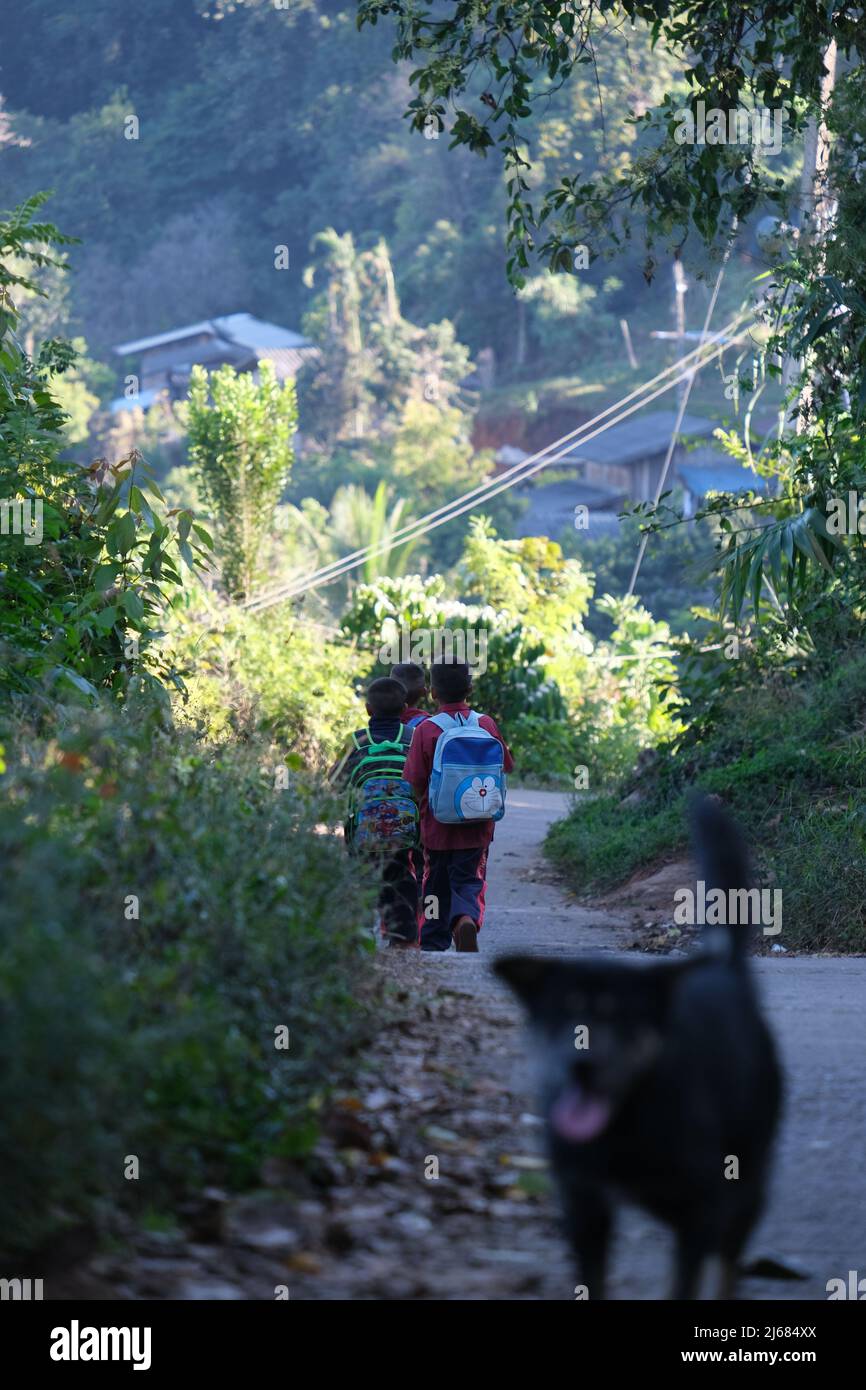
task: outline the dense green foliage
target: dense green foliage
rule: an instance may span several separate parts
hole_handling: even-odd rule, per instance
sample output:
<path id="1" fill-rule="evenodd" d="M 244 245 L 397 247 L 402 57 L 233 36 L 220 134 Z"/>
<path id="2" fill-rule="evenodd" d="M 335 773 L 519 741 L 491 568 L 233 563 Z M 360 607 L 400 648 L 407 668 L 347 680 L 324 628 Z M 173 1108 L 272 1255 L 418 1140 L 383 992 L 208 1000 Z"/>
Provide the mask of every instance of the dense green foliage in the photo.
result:
<path id="1" fill-rule="evenodd" d="M 699 604 L 710 605 L 715 597 L 711 572 L 715 556 L 713 540 L 706 527 L 691 524 L 658 532 L 647 547 L 638 575 L 636 594 L 641 603 L 654 617 L 667 623 L 675 634 L 682 635 L 695 627 L 692 609 Z M 559 538 L 564 554 L 578 558 L 593 575 L 597 592 L 619 594 L 627 592 L 640 542 L 640 522 L 632 516 L 622 521 L 619 533 L 594 537 L 591 530 L 580 533 L 569 527 Z M 597 637 L 608 637 L 611 624 L 595 608 L 587 615 L 587 625 Z"/>
<path id="2" fill-rule="evenodd" d="M 337 632 L 295 615 L 285 605 L 260 614 L 248 613 L 201 590 L 192 592 L 173 615 L 168 644 L 178 662 L 190 670 L 186 678 L 187 698 L 178 705 L 178 716 L 212 740 L 222 742 L 233 737 L 273 743 L 283 754 L 320 773 L 329 765 L 349 730 L 364 722 L 363 706 L 357 699 L 358 658 L 354 648 L 336 640 Z"/>
<path id="3" fill-rule="evenodd" d="M 145 24 L 104 0 L 59 15 L 51 0 L 27 0 L 0 19 L 5 109 L 0 110 L 0 174 L 14 198 L 53 186 L 52 213 L 82 244 L 40 221 L 41 195 L 0 220 L 0 791 L 0 1048 L 10 1061 L 0 1081 L 12 1157 L 0 1196 L 4 1249 L 32 1250 L 78 1222 L 110 1231 L 115 1211 L 172 1207 L 207 1184 L 254 1185 L 266 1156 L 308 1153 L 330 1088 L 352 1075 L 377 986 L 369 968 L 372 895 L 329 830 L 339 817 L 321 776 L 362 714 L 362 682 L 390 665 L 381 648 L 408 632 L 463 631 L 486 643 L 473 701 L 499 719 L 522 778 L 591 792 L 550 835 L 550 855 L 580 890 L 599 889 L 683 849 L 685 796 L 696 782 L 730 802 L 757 847 L 762 881 L 783 885 L 786 945 L 862 951 L 866 665 L 858 650 L 866 600 L 861 532 L 832 537 L 825 522 L 834 500 L 866 485 L 863 464 L 866 358 L 861 11 L 809 1 L 669 0 L 509 5 L 473 0 L 447 7 L 333 0 L 153 0 Z M 419 540 L 407 525 L 490 478 L 496 443 L 527 440 L 538 405 L 571 378 L 566 428 L 625 381 L 618 319 L 644 313 L 641 375 L 649 375 L 649 330 L 668 320 L 655 275 L 662 257 L 690 251 L 696 269 L 793 192 L 802 131 L 820 117 L 834 134 L 827 184 L 812 190 L 834 216 L 779 231 L 755 309 L 760 387 L 786 372 L 787 416 L 756 446 L 748 422 L 727 446 L 777 488 L 769 499 L 714 498 L 687 530 L 671 501 L 638 519 L 654 531 L 635 599 L 624 599 L 639 522 L 619 542 L 512 536 L 516 505 L 505 496 Z M 117 341 L 242 309 L 309 333 L 320 351 L 294 388 L 230 371 L 194 373 L 189 404 L 134 422 L 89 415 L 116 390 Z M 775 165 L 754 145 L 679 144 L 674 125 L 699 99 L 711 106 L 785 106 L 786 149 Z M 265 582 L 283 585 L 368 544 L 381 552 L 301 598 L 258 613 L 238 603 Z M 818 107 L 823 55 L 832 36 L 847 56 L 830 109 Z M 755 267 L 733 256 L 718 314 L 730 318 Z M 4 524 L 24 501 L 40 508 L 40 539 Z M 129 1154 L 141 1161 L 139 1183 L 123 1178 Z M 110 442 L 93 462 L 89 430 Z M 212 525 L 223 582 L 212 573 Z M 721 588 L 704 576 L 714 555 Z"/>
<path id="4" fill-rule="evenodd" d="M 395 60 L 414 63 L 407 114 L 419 131 L 433 119 L 456 147 L 496 156 L 507 177 L 509 274 L 523 288 L 541 257 L 555 273 L 577 272 L 576 250 L 585 244 L 592 258 L 620 255 L 637 230 L 647 250 L 645 274 L 653 277 L 659 246 L 679 256 L 690 235 L 714 253 L 733 245 L 747 219 L 768 207 L 793 214 L 793 225 L 779 224 L 767 247 L 772 264 L 757 302 L 759 378 L 782 380 L 786 402 L 775 430 L 754 446 L 747 417 L 742 436 L 728 435 L 729 451 L 776 484 L 770 499 L 713 496 L 697 518 L 712 521 L 721 587 L 707 648 L 686 640 L 679 655 L 686 724 L 640 781 L 641 802 L 627 813 L 614 796 L 581 807 L 551 836 L 551 850 L 583 884 L 608 882 L 680 841 L 684 790 L 696 778 L 725 793 L 790 877 L 785 890 L 796 899 L 795 940 L 808 944 L 862 945 L 861 886 L 853 873 L 851 891 L 838 883 L 846 833 L 861 844 L 859 759 L 837 758 L 837 739 L 857 737 L 857 719 L 838 696 L 843 688 L 859 711 L 860 666 L 851 649 L 863 632 L 863 544 L 857 504 L 863 486 L 863 424 L 866 407 L 866 287 L 863 280 L 862 106 L 866 29 L 858 7 L 719 0 L 626 0 L 619 4 L 458 3 L 447 15 L 422 5 L 361 0 L 359 24 L 396 26 Z M 628 94 L 628 104 L 638 139 L 633 160 L 552 180 L 522 140 L 554 82 L 571 87 L 583 67 L 594 73 L 606 43 L 625 43 L 623 15 L 681 58 L 681 76 L 665 73 L 663 94 Z M 688 122 L 715 111 L 779 117 L 779 149 L 755 138 L 682 138 Z M 684 521 L 668 498 L 659 509 L 642 506 L 642 521 L 655 534 Z M 791 176 L 801 139 L 813 152 L 798 191 Z M 785 832 L 775 835 L 757 808 L 781 803 Z M 856 512 L 840 529 L 830 524 L 852 501 Z M 595 554 L 608 572 L 617 560 L 596 543 Z M 816 782 L 832 803 L 815 810 Z M 804 722 L 813 734 L 809 748 L 802 747 Z M 748 412 L 764 388 L 755 384 Z"/>
<path id="5" fill-rule="evenodd" d="M 762 107 L 784 112 L 787 132 L 802 131 L 807 103 L 818 98 L 825 51 L 832 39 L 859 54 L 866 38 L 862 15 L 854 8 L 804 0 L 792 5 L 763 0 L 747 5 L 729 0 L 597 0 L 539 5 L 532 0 L 503 5 L 494 0 L 463 0 L 442 18 L 422 5 L 394 0 L 359 0 L 359 24 L 376 24 L 381 15 L 393 17 L 397 38 L 395 58 L 416 63 L 411 79 L 417 92 L 406 110 L 418 130 L 435 111 L 457 145 L 482 154 L 496 150 L 508 175 L 511 264 L 516 272 L 527 269 L 537 230 L 554 217 L 541 251 L 554 269 L 571 269 L 573 244 L 588 241 L 597 255 L 604 246 L 620 247 L 639 225 L 651 246 L 654 238 L 681 243 L 692 228 L 705 240 L 721 237 L 766 199 L 780 201 L 785 189 L 760 141 L 677 140 L 684 96 L 692 112 L 702 100 L 707 110 Z M 629 93 L 629 113 L 640 130 L 654 135 L 626 165 L 596 168 L 548 185 L 537 217 L 533 207 L 532 165 L 522 149 L 523 129 L 553 83 L 572 85 L 583 67 L 598 77 L 598 55 L 609 41 L 622 47 L 638 29 L 682 59 L 675 83 L 673 64 L 659 74 L 664 89 Z M 486 86 L 485 111 L 472 108 L 479 71 Z"/>
<path id="6" fill-rule="evenodd" d="M 257 1183 L 263 1157 L 305 1152 L 315 1140 L 315 1106 L 343 1072 L 362 1025 L 361 994 L 369 951 L 363 892 L 337 841 L 313 830 L 328 811 L 294 770 L 288 786 L 277 775 L 284 754 L 266 744 L 214 747 L 170 727 L 145 703 L 118 716 L 105 706 L 67 720 L 51 738 L 21 722 L 7 730 L 0 836 L 4 883 L 0 912 L 0 1045 L 6 1058 L 0 1088 L 6 1140 L 2 1194 L 2 1249 L 31 1249 L 69 1224 L 105 1222 L 114 1206 L 125 1205 L 139 1221 L 150 1207 L 165 1211 L 209 1181 L 238 1187 Z M 124 1180 L 128 1154 L 140 1160 L 139 1181 Z M 289 1047 L 276 1046 L 279 1027 L 289 1028 Z M 344 910 L 349 893 L 359 906 L 356 918 Z"/>
<path id="7" fill-rule="evenodd" d="M 804 0 L 792 6 L 764 0 L 748 5 L 712 0 L 603 0 L 601 4 L 458 3 L 447 17 L 435 16 L 422 5 L 360 0 L 359 23 L 376 25 L 380 16 L 394 17 L 397 37 L 394 59 L 420 61 L 410 78 L 417 92 L 406 109 L 415 127 L 451 116 L 452 145 L 483 154 L 496 149 L 508 177 L 509 268 L 515 284 L 523 285 L 543 229 L 547 236 L 537 252 L 553 271 L 573 272 L 575 247 L 586 243 L 595 257 L 619 253 L 639 226 L 648 249 L 660 241 L 678 256 L 691 232 L 709 249 L 730 248 L 746 219 L 769 204 L 782 212 L 791 210 L 795 190 L 789 173 L 774 162 L 787 144 L 788 157 L 809 128 L 821 154 L 806 168 L 794 225 L 777 226 L 772 272 L 756 313 L 764 328 L 763 367 L 778 379 L 797 362 L 787 381 L 788 422 L 796 420 L 796 432 L 782 428 L 753 455 L 748 436 L 732 450 L 780 483 L 780 496 L 761 517 L 739 517 L 737 503 L 724 496 L 710 502 L 707 513 L 720 516 L 721 611 L 738 619 L 747 602 L 759 614 L 762 600 L 786 609 L 791 630 L 813 623 L 816 587 L 845 623 L 851 607 L 863 607 L 862 547 L 858 531 L 840 537 L 827 528 L 831 505 L 861 485 L 866 394 L 866 286 L 863 281 L 862 90 L 866 60 L 866 23 L 858 8 Z M 661 98 L 628 97 L 632 121 L 647 139 L 626 167 L 597 168 L 547 187 L 538 213 L 534 206 L 533 167 L 520 138 L 551 82 L 567 82 L 585 65 L 597 71 L 597 54 L 608 39 L 622 42 L 622 17 L 645 26 L 683 61 L 685 79 L 669 80 Z M 764 113 L 773 119 L 773 137 L 695 138 L 699 113 Z M 480 72 L 488 88 L 481 117 L 469 107 Z M 651 253 L 644 268 L 651 277 L 656 266 Z M 837 49 L 845 61 L 836 79 Z"/>
<path id="8" fill-rule="evenodd" d="M 123 339 L 243 308 L 296 329 L 313 304 L 302 272 L 315 264 L 314 296 L 321 290 L 322 246 L 311 244 L 328 227 L 352 236 L 363 253 L 387 241 L 403 313 L 422 326 L 448 319 L 473 353 L 492 344 L 505 371 L 540 363 L 575 369 L 585 348 L 598 346 L 593 318 L 564 313 L 559 341 L 547 340 L 545 298 L 517 302 L 503 275 L 506 192 L 494 161 L 481 164 L 467 151 L 448 151 L 448 138 L 426 139 L 403 119 L 408 68 L 392 65 L 393 40 L 385 25 L 359 36 L 354 5 L 336 0 L 246 1 L 159 0 L 143 33 L 108 0 L 98 0 L 59 20 L 52 0 L 32 0 L 0 19 L 0 47 L 5 55 L 2 86 L 12 134 L 0 147 L 0 170 L 9 200 L 22 199 L 35 187 L 56 189 L 53 217 L 84 242 L 71 258 L 75 273 L 68 309 L 71 331 L 82 334 L 98 357 Z M 627 169 L 637 133 L 621 122 L 599 120 L 595 73 L 582 68 L 569 85 L 545 84 L 545 98 L 520 135 L 534 158 L 534 178 L 553 182 L 575 170 Z M 625 111 L 631 90 L 659 98 L 675 64 L 640 31 L 631 35 L 627 52 L 615 39 L 599 53 L 599 79 L 613 106 Z M 604 271 L 584 275 L 585 287 L 619 313 L 638 294 L 666 316 L 666 299 L 645 285 L 638 248 L 618 269 L 619 287 L 604 293 Z M 274 271 L 276 245 L 289 246 L 290 269 Z M 138 140 L 124 138 L 131 114 L 139 118 Z M 87 80 L 73 78 L 78 59 L 86 64 Z"/>
<path id="9" fill-rule="evenodd" d="M 138 455 L 82 469 L 63 458 L 65 415 L 53 394 L 54 377 L 73 360 L 67 344 L 47 341 L 34 360 L 19 343 L 19 316 L 9 288 L 31 287 L 10 258 L 46 265 L 61 240 L 52 226 L 35 221 L 36 199 L 0 223 L 0 501 L 31 501 L 41 525 L 3 524 L 0 579 L 0 855 L 5 870 L 0 905 L 0 1100 L 6 1123 L 0 1246 L 9 1253 L 44 1249 L 70 1228 L 111 1234 L 121 1206 L 139 1223 L 154 1210 L 172 1210 L 211 1181 L 237 1188 L 256 1184 L 265 1157 L 305 1154 L 316 1140 L 316 1118 L 328 1088 L 349 1072 L 365 1015 L 371 897 L 334 836 L 321 831 L 338 813 L 306 770 L 333 754 L 355 701 L 346 662 L 306 626 L 247 621 L 237 650 L 231 650 L 231 608 L 202 586 L 211 540 L 187 508 L 169 508 Z M 266 410 L 269 380 L 218 383 L 217 404 L 238 408 L 237 437 Z M 284 427 L 276 468 L 284 465 L 294 397 L 286 390 L 276 412 Z M 281 439 L 269 414 L 253 447 L 279 452 Z M 268 524 L 267 491 L 253 467 L 260 524 Z M 192 623 L 201 614 L 220 630 L 221 644 Z M 204 434 L 215 412 L 198 400 Z M 269 476 L 271 504 L 283 484 Z M 344 910 L 350 893 L 358 915 Z"/>
<path id="10" fill-rule="evenodd" d="M 652 867 L 686 850 L 687 797 L 693 785 L 722 796 L 739 818 L 754 849 L 760 881 L 783 889 L 783 931 L 779 941 L 787 948 L 862 952 L 866 946 L 866 870 L 866 743 L 862 734 L 866 701 L 866 663 L 861 653 L 851 653 L 842 663 L 812 665 L 808 674 L 780 666 L 773 672 L 754 668 L 716 697 L 709 721 L 695 720 L 675 745 L 660 748 L 639 774 L 624 782 L 621 790 L 590 800 L 579 800 L 570 816 L 552 829 L 548 842 L 549 855 L 582 893 L 613 886 L 641 867 Z M 638 794 L 629 804 L 621 804 L 624 790 Z"/>
<path id="11" fill-rule="evenodd" d="M 19 315 L 10 291 L 21 285 L 32 291 L 35 283 L 9 269 L 9 259 L 18 256 L 37 267 L 58 264 L 53 250 L 66 241 L 51 224 L 33 221 L 43 199 L 35 198 L 0 223 L 0 511 L 3 566 L 0 581 L 0 691 L 50 692 L 61 701 L 71 688 L 88 695 L 106 687 L 122 694 L 131 683 L 178 682 L 178 674 L 153 643 L 161 614 L 181 579 L 181 562 L 191 568 L 206 561 L 210 538 L 199 528 L 192 540 L 193 518 L 187 510 L 168 512 L 146 465 L 135 452 L 111 464 L 99 458 L 85 471 L 63 459 L 65 414 L 52 393 L 55 379 L 75 361 L 72 346 L 60 339 L 44 340 L 34 361 L 18 342 Z"/>
<path id="12" fill-rule="evenodd" d="M 656 621 L 634 601 L 617 601 L 606 595 L 595 602 L 611 636 L 596 644 L 585 624 L 593 596 L 593 582 L 576 559 L 565 560 L 559 546 L 545 538 L 502 541 L 484 518 L 473 522 L 455 575 L 460 601 L 448 596 L 443 578 L 411 576 L 358 586 L 343 617 L 343 631 L 358 641 L 360 674 L 382 674 L 389 668 L 381 649 L 447 629 L 467 632 L 467 654 L 483 655 L 474 683 L 473 702 L 498 720 L 512 746 L 518 777 L 569 786 L 588 775 L 594 788 L 627 771 L 641 751 L 678 731 L 676 680 L 666 624 Z"/>

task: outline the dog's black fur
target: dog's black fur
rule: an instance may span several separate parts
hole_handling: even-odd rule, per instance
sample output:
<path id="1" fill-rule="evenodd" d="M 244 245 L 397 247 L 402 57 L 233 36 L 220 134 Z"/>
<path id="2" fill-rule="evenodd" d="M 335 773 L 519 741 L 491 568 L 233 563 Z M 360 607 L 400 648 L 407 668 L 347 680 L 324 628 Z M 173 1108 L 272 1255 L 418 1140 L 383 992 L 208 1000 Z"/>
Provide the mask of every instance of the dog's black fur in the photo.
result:
<path id="1" fill-rule="evenodd" d="M 736 1265 L 747 1238 L 762 1209 L 770 1151 L 781 1102 L 781 1076 L 773 1042 L 759 1010 L 747 957 L 749 926 L 709 930 L 702 950 L 686 960 L 656 962 L 649 966 L 595 957 L 571 962 L 521 956 L 499 958 L 494 967 L 526 1004 L 540 1053 L 542 1096 L 548 1123 L 551 1158 L 580 1279 L 592 1299 L 603 1297 L 614 1196 L 637 1203 L 673 1228 L 677 1242 L 673 1298 L 696 1298 L 706 1258 L 720 1256 L 724 1273 L 719 1295 L 733 1297 Z M 748 862 L 740 835 L 717 802 L 704 797 L 693 807 L 693 838 L 706 890 L 748 887 Z M 575 1028 L 588 1028 L 588 1047 L 575 1049 Z M 599 1132 L 573 1134 L 588 1114 Z"/>

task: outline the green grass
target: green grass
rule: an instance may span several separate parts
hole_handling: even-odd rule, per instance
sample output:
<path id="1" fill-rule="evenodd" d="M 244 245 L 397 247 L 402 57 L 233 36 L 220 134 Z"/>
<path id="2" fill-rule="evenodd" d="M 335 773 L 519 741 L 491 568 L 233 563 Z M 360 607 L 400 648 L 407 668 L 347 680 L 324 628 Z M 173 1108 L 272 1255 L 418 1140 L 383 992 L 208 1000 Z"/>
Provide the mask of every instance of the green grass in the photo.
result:
<path id="1" fill-rule="evenodd" d="M 620 805 L 621 797 L 618 793 L 579 800 L 573 812 L 550 829 L 545 846 L 549 858 L 565 875 L 571 886 L 581 893 L 605 891 L 628 879 L 634 871 L 679 849 L 683 840 L 683 823 L 678 806 L 660 809 L 650 814 Z"/>
<path id="2" fill-rule="evenodd" d="M 644 799 L 637 805 L 622 806 L 622 790 L 577 805 L 568 817 L 551 828 L 546 844 L 547 854 L 575 889 L 585 893 L 609 890 L 638 870 L 679 855 L 687 849 L 686 802 L 693 785 L 723 797 L 744 828 L 761 883 L 783 889 L 783 943 L 790 949 L 866 952 L 866 655 L 854 654 L 839 662 L 834 671 L 781 677 L 739 690 L 727 698 L 716 727 L 703 739 L 659 755 L 654 764 L 627 789 L 638 789 Z"/>

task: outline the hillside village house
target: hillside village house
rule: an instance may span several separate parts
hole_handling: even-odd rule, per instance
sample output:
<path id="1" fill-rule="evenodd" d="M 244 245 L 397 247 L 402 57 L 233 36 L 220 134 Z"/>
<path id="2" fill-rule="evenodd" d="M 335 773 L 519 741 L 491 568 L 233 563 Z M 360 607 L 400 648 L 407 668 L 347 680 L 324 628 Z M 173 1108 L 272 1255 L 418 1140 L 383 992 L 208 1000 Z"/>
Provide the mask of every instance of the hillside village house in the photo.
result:
<path id="1" fill-rule="evenodd" d="M 662 410 L 637 414 L 584 444 L 567 446 L 549 461 L 550 470 L 573 470 L 573 480 L 545 483 L 543 472 L 520 493 L 529 503 L 518 523 L 518 535 L 546 534 L 556 536 L 574 524 L 576 506 L 587 508 L 591 533 L 619 532 L 618 514 L 627 502 L 653 501 L 676 422 L 676 411 Z M 682 488 L 685 514 L 691 517 L 709 491 L 765 490 L 762 480 L 710 446 L 686 447 L 710 436 L 717 425 L 710 420 L 685 414 L 664 490 Z M 496 457 L 501 468 L 518 463 L 521 450 L 500 450 Z"/>
<path id="2" fill-rule="evenodd" d="M 138 408 L 146 411 L 163 392 L 172 401 L 186 398 L 192 367 L 198 364 L 211 371 L 227 363 L 239 371 L 255 372 L 263 358 L 272 361 L 279 380 L 295 377 L 302 364 L 318 355 L 318 350 L 310 340 L 293 331 L 259 319 L 248 313 L 235 313 L 119 344 L 112 349 L 120 357 L 138 357 L 138 393 L 117 397 L 111 404 L 112 414 Z"/>
<path id="3" fill-rule="evenodd" d="M 633 502 L 653 500 L 676 421 L 676 411 L 658 410 L 634 415 L 620 424 L 602 432 L 586 444 L 576 443 L 558 455 L 558 466 L 574 466 L 581 479 L 590 486 L 609 492 L 612 501 L 625 498 Z M 685 414 L 680 427 L 680 440 L 708 438 L 716 427 L 713 421 Z M 677 442 L 672 461 L 672 469 L 685 461 L 687 450 L 682 442 Z"/>

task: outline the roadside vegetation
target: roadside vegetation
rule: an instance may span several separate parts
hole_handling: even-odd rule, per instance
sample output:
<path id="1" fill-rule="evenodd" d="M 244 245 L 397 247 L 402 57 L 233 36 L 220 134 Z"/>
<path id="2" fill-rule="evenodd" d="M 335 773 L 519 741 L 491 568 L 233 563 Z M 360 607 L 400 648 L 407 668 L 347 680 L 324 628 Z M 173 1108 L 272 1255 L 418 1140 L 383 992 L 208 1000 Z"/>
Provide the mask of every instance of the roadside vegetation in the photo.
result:
<path id="1" fill-rule="evenodd" d="M 866 657 L 854 648 L 841 660 L 799 671 L 783 668 L 723 693 L 713 702 L 712 719 L 698 720 L 678 743 L 658 747 L 642 768 L 610 793 L 579 799 L 571 815 L 552 829 L 546 846 L 551 859 L 578 893 L 589 894 L 612 889 L 642 868 L 648 872 L 687 853 L 688 794 L 695 785 L 720 796 L 733 809 L 744 828 L 761 885 L 783 889 L 784 943 L 788 949 L 863 953 L 866 942 Z"/>

